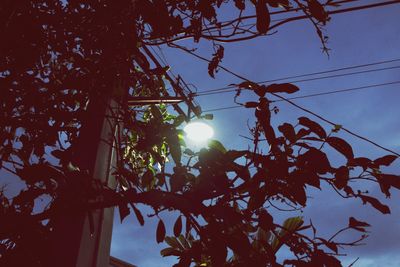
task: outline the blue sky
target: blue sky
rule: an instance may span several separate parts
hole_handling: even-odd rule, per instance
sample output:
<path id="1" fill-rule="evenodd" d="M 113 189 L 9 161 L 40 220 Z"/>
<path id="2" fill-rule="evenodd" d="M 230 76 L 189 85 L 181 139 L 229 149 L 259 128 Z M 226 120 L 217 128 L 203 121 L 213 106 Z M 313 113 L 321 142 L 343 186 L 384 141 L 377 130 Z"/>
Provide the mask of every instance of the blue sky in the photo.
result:
<path id="1" fill-rule="evenodd" d="M 223 65 L 251 80 L 258 81 L 308 73 L 367 63 L 400 58 L 400 4 L 391 6 L 337 15 L 333 16 L 326 29 L 330 38 L 328 45 L 331 50 L 329 57 L 322 53 L 317 35 L 309 22 L 300 21 L 282 26 L 274 35 L 240 43 L 226 44 Z M 398 247 L 400 236 L 400 210 L 399 206 L 400 194 L 396 192 L 391 199 L 385 199 L 374 186 L 366 185 L 373 194 L 377 194 L 383 202 L 390 205 L 392 210 L 392 215 L 383 215 L 368 206 L 362 206 L 358 201 L 343 201 L 331 192 L 309 191 L 310 203 L 303 214 L 306 219 L 311 218 L 318 228 L 321 235 L 330 235 L 334 230 L 346 225 L 349 215 L 372 224 L 370 237 L 366 240 L 367 245 L 346 251 L 349 256 L 342 258 L 343 264 L 349 264 L 358 257 L 360 258 L 354 266 L 364 267 L 375 266 L 400 266 Z M 395 151 L 399 152 L 400 126 L 398 122 L 400 89 L 400 85 L 392 85 L 340 94 L 295 100 L 295 102 L 353 131 Z M 147 219 L 144 227 L 140 227 L 134 217 L 130 215 L 121 225 L 117 215 L 115 220 L 112 244 L 112 255 L 138 265 L 147 267 L 166 266 L 174 262 L 173 258 L 162 258 L 158 252 L 165 245 L 156 245 L 155 238 L 156 219 Z M 163 52 L 174 73 L 182 76 L 186 82 L 194 84 L 200 91 L 222 87 L 241 81 L 220 70 L 215 79 L 210 78 L 207 73 L 207 64 L 179 51 L 163 47 Z M 241 135 L 248 135 L 246 122 L 253 117 L 252 112 L 241 108 L 214 112 L 214 119 L 211 123 L 215 130 L 217 139 L 221 140 L 227 148 L 246 148 L 248 143 Z M 301 89 L 298 95 L 390 82 L 400 80 L 400 69 L 395 69 L 371 73 L 297 84 Z M 233 93 L 199 97 L 195 99 L 204 110 L 233 105 Z M 352 142 L 356 157 L 362 155 L 374 158 L 387 154 L 365 142 L 342 133 L 341 136 Z M 275 125 L 286 121 L 295 123 L 297 118 L 306 114 L 284 103 L 278 103 L 280 113 L 273 118 Z M 212 54 L 211 43 L 201 42 L 197 45 L 198 53 L 209 58 Z M 176 214 L 165 214 L 166 221 L 174 222 Z M 397 174 L 400 170 L 398 161 L 389 171 Z M 180 44 L 192 45 L 191 41 L 184 41 Z M 242 99 L 256 99 L 254 96 L 246 96 Z M 396 66 L 395 62 L 380 67 Z M 290 216 L 293 214 L 282 214 L 277 217 Z"/>

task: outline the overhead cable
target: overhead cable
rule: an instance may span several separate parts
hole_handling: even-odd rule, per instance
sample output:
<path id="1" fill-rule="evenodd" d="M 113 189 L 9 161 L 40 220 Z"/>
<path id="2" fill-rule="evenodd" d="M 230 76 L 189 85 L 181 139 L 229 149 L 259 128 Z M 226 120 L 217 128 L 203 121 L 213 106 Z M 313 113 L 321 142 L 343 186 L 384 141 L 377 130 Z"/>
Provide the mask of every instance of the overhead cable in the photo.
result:
<path id="1" fill-rule="evenodd" d="M 319 96 L 336 94 L 354 91 L 363 90 L 371 88 L 375 88 L 380 87 L 396 84 L 400 84 L 400 80 L 396 81 L 377 84 L 348 88 L 345 89 L 335 90 L 325 92 L 310 94 L 299 96 L 285 98 L 288 100 L 293 100 L 297 99 L 310 98 Z M 236 106 L 231 106 L 219 108 L 217 108 L 205 110 L 202 112 L 212 112 L 219 111 L 245 107 L 242 105 L 234 105 Z M 285 101 L 282 99 L 278 99 L 274 100 L 270 101 L 274 103 L 276 102 L 280 102 Z"/>
<path id="2" fill-rule="evenodd" d="M 258 82 L 256 83 L 261 84 L 262 84 L 293 79 L 306 77 L 324 74 L 354 69 L 373 66 L 378 65 L 396 62 L 400 62 L 400 58 L 396 58 L 398 59 L 395 59 L 380 61 L 369 63 L 356 65 L 345 67 L 338 68 L 322 71 L 303 74 L 283 77 L 279 78 L 266 80 Z M 234 88 L 236 88 L 236 86 L 232 85 L 224 87 L 207 90 L 202 91 L 197 93 L 198 95 L 207 93 L 223 91 Z M 364 71 L 368 73 L 369 70 Z M 359 72 L 359 73 L 363 73 L 364 72 Z M 348 75 L 350 74 L 346 74 L 344 75 Z"/>

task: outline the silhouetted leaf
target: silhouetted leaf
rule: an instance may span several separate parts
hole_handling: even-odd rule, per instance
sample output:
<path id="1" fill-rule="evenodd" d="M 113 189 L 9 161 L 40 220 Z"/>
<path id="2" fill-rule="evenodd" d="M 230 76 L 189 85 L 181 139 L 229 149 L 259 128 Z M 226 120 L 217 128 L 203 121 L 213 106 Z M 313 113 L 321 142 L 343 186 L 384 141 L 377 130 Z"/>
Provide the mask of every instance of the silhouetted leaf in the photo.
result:
<path id="1" fill-rule="evenodd" d="M 291 124 L 287 123 L 284 123 L 278 127 L 278 129 L 284 136 L 287 139 L 292 143 L 294 143 L 296 140 L 296 134 L 294 128 Z"/>
<path id="2" fill-rule="evenodd" d="M 232 161 L 233 161 L 248 154 L 249 152 L 246 150 L 239 150 L 241 151 L 235 150 L 230 150 L 225 153 L 225 155 L 226 157 Z"/>
<path id="3" fill-rule="evenodd" d="M 383 166 L 388 166 L 399 157 L 395 156 L 396 155 L 387 155 L 385 156 L 384 156 L 374 160 L 373 163 L 379 166 L 385 165 Z"/>
<path id="4" fill-rule="evenodd" d="M 394 188 L 400 189 L 400 176 L 391 174 L 381 174 L 377 175 L 378 180 L 379 180 L 383 181 L 387 183 L 391 186 L 396 187 Z"/>
<path id="5" fill-rule="evenodd" d="M 298 167 L 305 170 L 312 172 L 316 172 L 319 174 L 324 174 L 328 172 L 332 169 L 329 161 L 325 153 L 317 149 L 312 147 L 306 152 L 298 157 L 297 162 Z"/>
<path id="6" fill-rule="evenodd" d="M 285 244 L 281 241 L 285 241 L 286 237 L 290 235 L 294 232 L 301 227 L 304 222 L 302 218 L 303 217 L 298 216 L 297 217 L 293 217 L 286 219 L 282 225 L 283 229 L 278 232 L 278 236 L 274 236 L 273 240 L 272 241 L 271 246 L 274 252 L 277 252 L 282 245 Z"/>
<path id="7" fill-rule="evenodd" d="M 316 239 L 321 240 L 324 245 L 336 253 L 338 253 L 338 248 L 336 244 L 332 242 L 326 240 L 322 238 L 318 238 Z"/>
<path id="8" fill-rule="evenodd" d="M 261 34 L 266 34 L 268 31 L 270 23 L 270 16 L 266 2 L 266 0 L 258 0 L 256 4 L 256 17 L 257 15 L 256 25 L 257 31 Z"/>
<path id="9" fill-rule="evenodd" d="M 306 191 L 305 193 L 305 188 L 303 186 L 299 186 L 297 187 L 292 189 L 291 192 L 292 195 L 295 201 L 296 202 L 301 205 L 304 206 L 306 205 L 307 200 Z"/>
<path id="10" fill-rule="evenodd" d="M 256 83 L 249 81 L 245 81 L 239 84 L 233 84 L 231 85 L 235 85 L 239 88 L 249 89 L 254 90 L 261 86 Z"/>
<path id="11" fill-rule="evenodd" d="M 175 127 L 176 127 L 182 124 L 185 120 L 185 116 L 181 114 L 179 115 L 174 119 L 173 124 Z"/>
<path id="12" fill-rule="evenodd" d="M 259 222 L 258 226 L 262 229 L 266 231 L 268 231 L 272 229 L 273 225 L 273 218 L 265 209 L 261 209 L 259 213 L 259 215 L 258 222 Z"/>
<path id="13" fill-rule="evenodd" d="M 260 190 L 259 190 L 255 192 L 250 196 L 248 203 L 248 209 L 250 210 L 254 210 L 259 208 L 262 207 L 265 201 L 266 195 L 266 193 Z"/>
<path id="14" fill-rule="evenodd" d="M 180 243 L 181 243 L 183 248 L 186 249 L 190 249 L 190 246 L 188 242 L 185 237 L 181 234 L 181 235 L 178 236 L 178 239 Z"/>
<path id="15" fill-rule="evenodd" d="M 165 248 L 160 251 L 161 256 L 165 257 L 170 256 L 178 256 L 182 255 L 182 251 L 181 253 L 180 251 L 170 247 L 166 248 Z"/>
<path id="16" fill-rule="evenodd" d="M 171 191 L 174 192 L 181 191 L 183 187 L 186 183 L 185 175 L 182 173 L 178 172 L 176 172 L 171 176 L 170 181 Z"/>
<path id="17" fill-rule="evenodd" d="M 165 242 L 170 246 L 173 248 L 180 250 L 184 250 L 184 248 L 182 244 L 180 243 L 176 237 L 172 237 L 166 236 L 165 238 Z"/>
<path id="18" fill-rule="evenodd" d="M 390 197 L 391 195 L 389 190 L 392 186 L 398 189 L 400 189 L 400 176 L 390 174 L 386 174 L 376 173 L 374 175 L 377 179 L 379 183 L 381 190 L 387 197 Z"/>
<path id="19" fill-rule="evenodd" d="M 126 218 L 130 213 L 129 209 L 127 205 L 128 204 L 122 204 L 117 207 L 119 207 L 119 211 L 121 223 L 123 222 L 124 218 Z"/>
<path id="20" fill-rule="evenodd" d="M 290 6 L 289 0 L 267 0 L 267 2 L 270 6 L 275 8 L 280 7 L 289 8 Z"/>
<path id="21" fill-rule="evenodd" d="M 141 225 L 143 226 L 144 224 L 144 220 L 142 215 L 140 211 L 138 211 L 140 210 L 136 208 L 133 203 L 131 203 L 131 207 L 132 207 L 136 217 L 140 224 Z"/>
<path id="22" fill-rule="evenodd" d="M 363 168 L 363 170 L 366 170 L 370 165 L 372 161 L 370 159 L 363 157 L 359 157 L 351 159 L 348 161 L 348 165 L 351 166 L 357 167 L 358 166 Z"/>
<path id="23" fill-rule="evenodd" d="M 235 6 L 240 10 L 244 10 L 245 8 L 245 0 L 234 0 Z"/>
<path id="24" fill-rule="evenodd" d="M 177 133 L 178 132 L 170 130 L 172 131 L 169 131 L 166 137 L 167 143 L 168 143 L 170 152 L 173 159 L 176 164 L 179 165 L 181 164 L 181 147 L 179 138 Z"/>
<path id="25" fill-rule="evenodd" d="M 160 219 L 158 224 L 157 226 L 156 235 L 156 239 L 157 243 L 160 243 L 164 241 L 166 232 L 165 227 L 165 226 L 162 220 Z"/>
<path id="26" fill-rule="evenodd" d="M 334 185 L 339 189 L 343 189 L 347 184 L 349 179 L 349 170 L 347 167 L 343 166 L 342 166 L 338 168 L 335 173 Z"/>
<path id="27" fill-rule="evenodd" d="M 349 223 L 348 227 L 352 228 L 361 232 L 365 232 L 367 231 L 363 228 L 365 227 L 369 227 L 370 225 L 368 223 L 356 220 L 354 217 L 350 217 L 349 219 Z"/>
<path id="28" fill-rule="evenodd" d="M 314 133 L 318 136 L 323 139 L 327 136 L 325 131 L 323 127 L 320 126 L 317 122 L 313 121 L 306 117 L 300 117 L 299 119 L 298 117 L 299 123 L 299 124 L 304 126 L 308 128 Z"/>
<path id="29" fill-rule="evenodd" d="M 246 108 L 256 108 L 257 107 L 259 103 L 258 102 L 250 101 L 251 102 L 246 102 L 245 105 Z"/>
<path id="30" fill-rule="evenodd" d="M 175 236 L 177 237 L 181 234 L 182 230 L 182 220 L 181 216 L 179 216 L 176 221 L 174 225 L 173 231 Z"/>
<path id="31" fill-rule="evenodd" d="M 147 170 L 143 175 L 141 179 L 142 185 L 144 187 L 150 188 L 153 180 L 154 178 L 153 172 L 151 170 Z"/>
<path id="32" fill-rule="evenodd" d="M 312 16 L 316 19 L 324 24 L 329 20 L 329 16 L 322 5 L 316 0 L 307 0 L 308 4 L 309 10 Z"/>
<path id="33" fill-rule="evenodd" d="M 215 78 L 215 72 L 217 72 L 217 69 L 219 64 L 224 56 L 224 47 L 220 45 L 218 45 L 218 49 L 217 50 L 213 55 L 213 57 L 209 63 L 208 67 L 208 71 L 209 75 L 213 78 Z"/>
<path id="34" fill-rule="evenodd" d="M 225 153 L 227 152 L 226 148 L 222 145 L 222 143 L 217 140 L 210 140 L 208 143 L 208 147 L 215 149 L 221 152 L 221 153 Z"/>
<path id="35" fill-rule="evenodd" d="M 327 143 L 335 149 L 342 154 L 349 160 L 354 158 L 354 156 L 352 148 L 346 141 L 340 138 L 336 137 L 328 137 L 326 140 Z"/>
<path id="36" fill-rule="evenodd" d="M 353 189 L 349 186 L 348 185 L 343 188 L 343 189 L 348 196 L 350 196 L 354 195 L 354 193 Z"/>
<path id="37" fill-rule="evenodd" d="M 389 207 L 381 203 L 378 199 L 368 196 L 362 195 L 358 195 L 362 200 L 364 204 L 367 203 L 371 204 L 374 208 L 380 211 L 381 213 L 386 214 L 390 214 L 390 210 Z"/>
<path id="38" fill-rule="evenodd" d="M 272 84 L 266 87 L 266 92 L 269 93 L 286 93 L 291 94 L 296 92 L 300 89 L 296 86 L 292 84 L 288 83 L 282 83 L 280 84 Z"/>

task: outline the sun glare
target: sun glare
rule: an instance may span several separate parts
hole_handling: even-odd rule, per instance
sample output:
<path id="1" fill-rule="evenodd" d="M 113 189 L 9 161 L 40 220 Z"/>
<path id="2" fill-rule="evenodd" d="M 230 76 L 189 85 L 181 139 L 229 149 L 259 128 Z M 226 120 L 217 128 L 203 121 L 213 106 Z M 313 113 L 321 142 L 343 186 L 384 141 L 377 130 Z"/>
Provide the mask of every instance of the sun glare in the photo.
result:
<path id="1" fill-rule="evenodd" d="M 187 138 L 195 142 L 202 142 L 206 141 L 211 138 L 214 134 L 214 132 L 212 128 L 207 124 L 202 122 L 193 122 L 188 124 L 187 124 L 184 128 Z"/>

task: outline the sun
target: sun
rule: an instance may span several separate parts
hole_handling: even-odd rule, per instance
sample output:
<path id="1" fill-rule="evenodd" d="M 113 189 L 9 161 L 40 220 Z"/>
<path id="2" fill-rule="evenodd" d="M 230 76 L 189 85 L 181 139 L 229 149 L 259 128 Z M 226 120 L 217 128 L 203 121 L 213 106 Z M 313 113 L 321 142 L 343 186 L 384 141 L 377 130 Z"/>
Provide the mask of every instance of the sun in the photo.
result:
<path id="1" fill-rule="evenodd" d="M 184 127 L 184 132 L 186 133 L 186 137 L 192 141 L 197 142 L 199 143 L 204 142 L 211 138 L 214 134 L 214 129 L 213 131 L 212 127 L 205 123 L 201 122 L 191 122 Z"/>

